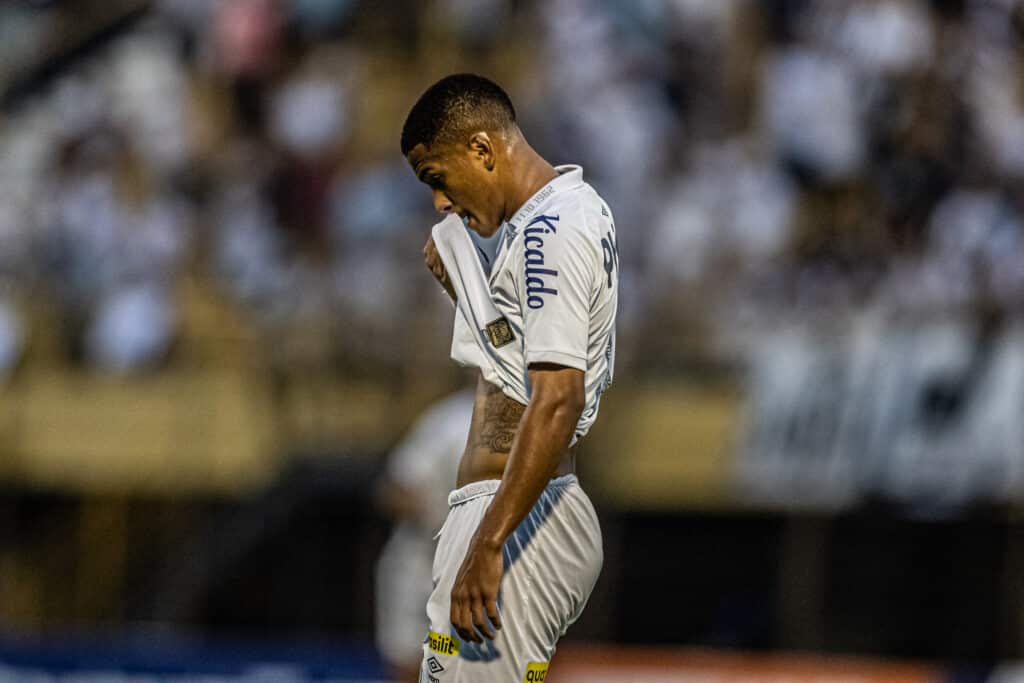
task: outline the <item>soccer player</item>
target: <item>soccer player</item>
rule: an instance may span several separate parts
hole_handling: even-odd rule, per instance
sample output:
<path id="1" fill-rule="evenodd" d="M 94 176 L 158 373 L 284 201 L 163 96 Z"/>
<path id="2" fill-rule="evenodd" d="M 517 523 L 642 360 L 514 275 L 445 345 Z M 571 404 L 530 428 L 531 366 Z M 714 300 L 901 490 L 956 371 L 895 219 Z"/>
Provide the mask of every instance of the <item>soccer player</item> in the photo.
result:
<path id="1" fill-rule="evenodd" d="M 558 640 L 580 615 L 596 582 L 603 560 L 601 534 L 594 508 L 576 479 L 574 446 L 595 421 L 602 392 L 612 383 L 618 284 L 618 257 L 614 223 L 608 206 L 585 181 L 580 166 L 553 166 L 531 148 L 517 124 L 511 98 L 496 84 L 477 75 L 459 74 L 443 78 L 424 93 L 410 111 L 402 131 L 401 148 L 417 177 L 431 188 L 435 208 L 443 215 L 456 213 L 468 228 L 486 239 L 497 234 L 499 247 L 489 266 L 487 286 L 501 317 L 502 331 L 491 343 L 517 343 L 521 349 L 521 376 L 527 378 L 528 402 L 525 406 L 480 377 L 468 439 L 459 468 L 456 489 L 449 496 L 449 513 L 440 533 L 433 568 L 434 589 L 426 605 L 430 631 L 424 643 L 420 682 L 452 681 L 457 683 L 543 681 Z M 432 238 L 424 248 L 426 265 L 450 294 L 455 293 Z"/>
<path id="2" fill-rule="evenodd" d="M 385 473 L 378 486 L 378 501 L 381 507 L 395 522 L 393 531 L 378 560 L 376 576 L 376 632 L 378 648 L 398 683 L 412 683 L 418 680 L 422 655 L 420 644 L 427 625 L 423 607 L 431 591 L 431 569 L 434 552 L 434 535 L 441 526 L 448 511 L 447 498 L 466 441 L 474 403 L 474 392 L 470 387 L 445 398 L 427 409 L 390 455 Z"/>

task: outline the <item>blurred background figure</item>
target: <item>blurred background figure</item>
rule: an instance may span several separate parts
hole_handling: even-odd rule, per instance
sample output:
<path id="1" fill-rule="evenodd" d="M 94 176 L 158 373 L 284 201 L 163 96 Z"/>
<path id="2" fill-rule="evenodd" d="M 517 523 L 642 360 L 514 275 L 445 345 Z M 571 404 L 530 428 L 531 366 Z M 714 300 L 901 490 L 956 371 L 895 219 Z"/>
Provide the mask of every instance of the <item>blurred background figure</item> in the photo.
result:
<path id="1" fill-rule="evenodd" d="M 445 398 L 427 410 L 389 456 L 385 474 L 378 484 L 378 495 L 382 508 L 394 522 L 394 527 L 377 565 L 376 590 L 376 640 L 378 648 L 395 673 L 395 681 L 419 681 L 419 671 L 423 656 L 422 643 L 428 630 L 425 605 L 433 587 L 432 570 L 436 538 L 448 514 L 448 495 L 454 488 L 459 463 L 466 445 L 473 408 L 475 389 L 467 388 Z"/>
<path id="2" fill-rule="evenodd" d="M 511 92 L 522 128 L 547 159 L 577 163 L 615 210 L 622 247 L 618 375 L 578 464 L 605 531 L 605 568 L 584 617 L 558 652 L 547 681 L 654 680 L 1015 681 L 1024 655 L 1024 420 L 1024 3 L 1017 0 L 504 0 L 0 0 L 0 679 L 13 681 L 150 676 L 157 680 L 381 681 L 423 638 L 389 637 L 417 580 L 400 547 L 426 544 L 419 531 L 376 506 L 377 481 L 418 482 L 428 454 L 449 452 L 441 441 L 399 448 L 421 416 L 463 381 L 448 357 L 453 308 L 421 264 L 420 250 L 437 216 L 399 152 L 400 125 L 417 95 L 444 74 L 467 70 L 491 77 Z M 432 529 L 444 508 L 425 501 L 418 528 Z M 399 586 L 374 599 L 376 578 Z"/>

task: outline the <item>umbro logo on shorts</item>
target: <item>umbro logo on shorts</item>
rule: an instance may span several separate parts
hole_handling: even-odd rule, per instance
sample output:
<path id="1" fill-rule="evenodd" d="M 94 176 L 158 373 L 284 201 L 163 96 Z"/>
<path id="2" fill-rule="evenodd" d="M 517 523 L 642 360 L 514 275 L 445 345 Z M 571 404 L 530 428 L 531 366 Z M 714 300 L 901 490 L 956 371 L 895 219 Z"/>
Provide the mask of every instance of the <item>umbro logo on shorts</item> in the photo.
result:
<path id="1" fill-rule="evenodd" d="M 545 679 L 549 666 L 549 662 L 530 662 L 527 667 L 522 683 L 542 683 Z"/>
<path id="2" fill-rule="evenodd" d="M 437 659 L 438 658 L 431 656 L 427 661 L 427 665 L 429 670 L 431 674 L 436 674 L 444 671 L 444 668 Z"/>
<path id="3" fill-rule="evenodd" d="M 460 644 L 459 640 L 448 635 L 432 631 L 429 631 L 429 646 L 432 651 L 442 655 L 451 656 L 456 656 L 459 654 Z"/>

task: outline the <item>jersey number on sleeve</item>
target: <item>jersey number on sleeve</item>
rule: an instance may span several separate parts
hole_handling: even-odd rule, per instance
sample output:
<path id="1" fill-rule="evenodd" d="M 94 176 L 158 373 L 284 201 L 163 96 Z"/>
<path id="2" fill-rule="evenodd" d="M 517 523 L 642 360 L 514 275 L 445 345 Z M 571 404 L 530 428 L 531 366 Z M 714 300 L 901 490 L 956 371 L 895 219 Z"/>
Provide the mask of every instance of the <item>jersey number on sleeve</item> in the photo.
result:
<path id="1" fill-rule="evenodd" d="M 613 285 L 613 274 L 618 266 L 618 250 L 615 238 L 613 225 L 612 231 L 609 231 L 601 241 L 604 258 L 604 269 L 607 274 L 608 279 L 607 284 L 610 289 Z"/>

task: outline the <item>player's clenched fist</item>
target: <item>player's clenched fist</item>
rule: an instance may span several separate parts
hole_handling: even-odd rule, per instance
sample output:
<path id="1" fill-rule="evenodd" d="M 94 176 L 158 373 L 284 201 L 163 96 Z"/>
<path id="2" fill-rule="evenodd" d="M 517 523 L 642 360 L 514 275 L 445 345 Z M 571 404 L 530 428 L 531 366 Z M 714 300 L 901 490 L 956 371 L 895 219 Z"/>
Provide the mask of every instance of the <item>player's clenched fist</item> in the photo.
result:
<path id="1" fill-rule="evenodd" d="M 434 242 L 433 237 L 430 237 L 423 249 L 424 260 L 427 267 L 444 288 L 450 297 L 454 300 L 457 298 L 447 273 L 445 267 Z"/>

